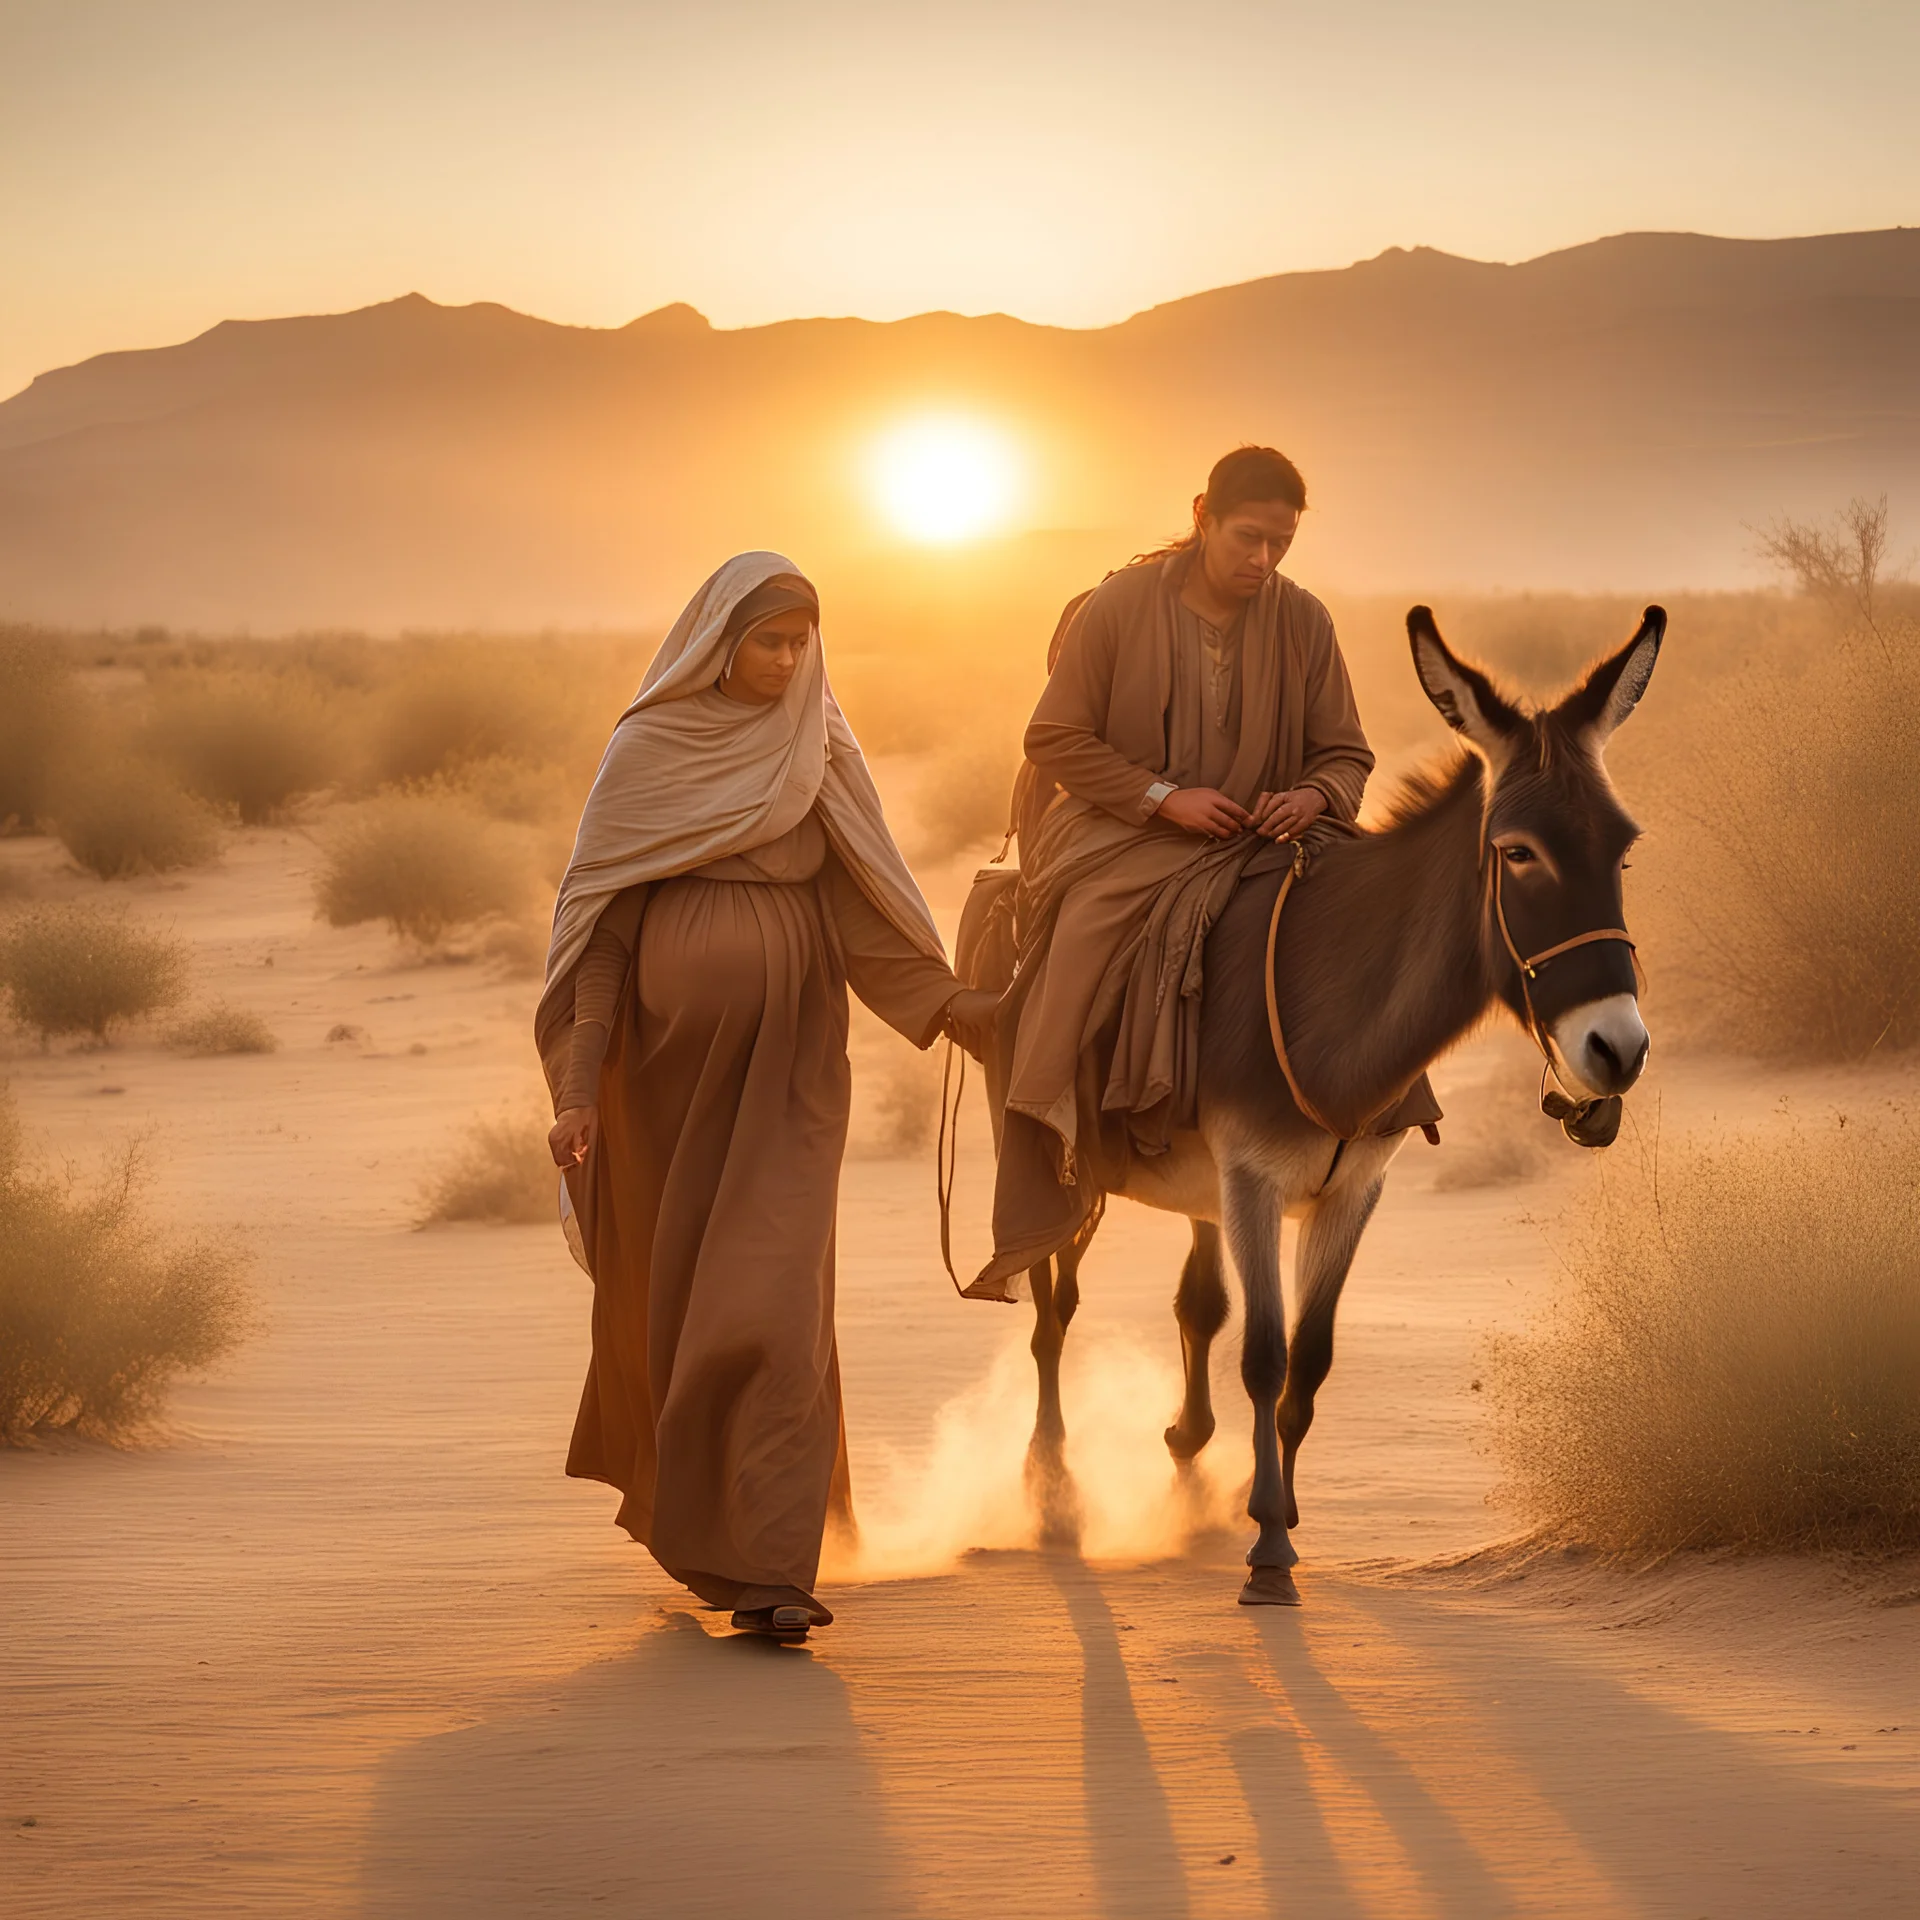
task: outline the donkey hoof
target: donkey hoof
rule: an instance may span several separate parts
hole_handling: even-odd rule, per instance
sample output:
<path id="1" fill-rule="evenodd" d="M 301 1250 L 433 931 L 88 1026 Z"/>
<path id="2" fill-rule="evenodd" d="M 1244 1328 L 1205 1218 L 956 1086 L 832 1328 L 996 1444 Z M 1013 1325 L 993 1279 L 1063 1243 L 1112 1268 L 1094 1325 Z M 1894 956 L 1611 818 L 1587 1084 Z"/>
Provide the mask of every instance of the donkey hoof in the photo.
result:
<path id="1" fill-rule="evenodd" d="M 1239 1595 L 1239 1604 L 1246 1606 L 1298 1606 L 1303 1603 L 1290 1569 L 1274 1566 L 1253 1566 Z"/>

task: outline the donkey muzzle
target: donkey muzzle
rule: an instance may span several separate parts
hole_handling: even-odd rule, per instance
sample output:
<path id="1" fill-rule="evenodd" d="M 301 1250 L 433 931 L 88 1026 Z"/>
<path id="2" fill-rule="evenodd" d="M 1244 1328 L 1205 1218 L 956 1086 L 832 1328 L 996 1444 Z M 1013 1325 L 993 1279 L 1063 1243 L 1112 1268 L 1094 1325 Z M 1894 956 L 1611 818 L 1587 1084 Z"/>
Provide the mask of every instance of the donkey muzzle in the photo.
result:
<path id="1" fill-rule="evenodd" d="M 1617 1137 L 1623 1119 L 1624 1101 L 1617 1095 L 1575 1100 L 1556 1089 L 1550 1088 L 1541 1095 L 1541 1110 L 1548 1117 L 1559 1121 L 1569 1140 L 1583 1147 L 1595 1149 L 1611 1146 Z"/>

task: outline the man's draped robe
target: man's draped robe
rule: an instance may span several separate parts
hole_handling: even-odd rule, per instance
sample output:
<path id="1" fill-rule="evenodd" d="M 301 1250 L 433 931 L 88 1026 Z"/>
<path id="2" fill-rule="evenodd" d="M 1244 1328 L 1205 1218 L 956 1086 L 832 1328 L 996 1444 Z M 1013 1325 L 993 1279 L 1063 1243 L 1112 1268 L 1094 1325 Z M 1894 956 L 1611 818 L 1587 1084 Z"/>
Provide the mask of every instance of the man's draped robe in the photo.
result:
<path id="1" fill-rule="evenodd" d="M 1022 870 L 1014 902 L 1020 969 L 1001 1016 L 1002 1074 L 993 1092 L 1000 1119 L 994 1258 L 968 1291 L 976 1297 L 1010 1298 L 1025 1270 L 1070 1241 L 1101 1194 L 1121 1185 L 1128 1155 L 1166 1151 L 1175 1130 L 1194 1125 L 1203 950 L 1208 931 L 1249 866 L 1290 856 L 1252 833 L 1221 841 L 1189 834 L 1151 815 L 1148 790 L 1157 782 L 1215 786 L 1249 810 L 1261 794 L 1311 785 L 1326 798 L 1326 811 L 1303 836 L 1310 847 L 1352 829 L 1372 762 L 1329 613 L 1310 593 L 1275 574 L 1248 603 L 1232 653 L 1233 699 L 1225 699 L 1200 650 L 1210 635 L 1178 599 L 1190 555 L 1183 551 L 1116 572 L 1072 611 L 1025 739 L 1029 768 L 1018 804 Z M 1227 753 L 1220 738 L 1224 717 L 1238 722 Z"/>

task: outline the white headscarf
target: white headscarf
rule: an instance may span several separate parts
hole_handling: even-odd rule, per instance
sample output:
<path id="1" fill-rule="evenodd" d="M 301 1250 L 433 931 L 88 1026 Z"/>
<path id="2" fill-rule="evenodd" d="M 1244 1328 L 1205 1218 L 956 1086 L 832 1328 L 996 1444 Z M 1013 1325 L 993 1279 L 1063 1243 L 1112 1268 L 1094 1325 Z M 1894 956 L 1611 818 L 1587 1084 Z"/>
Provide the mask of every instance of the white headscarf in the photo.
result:
<path id="1" fill-rule="evenodd" d="M 621 891 L 765 845 L 789 831 L 816 806 L 833 848 L 875 906 L 921 951 L 944 960 L 944 946 L 922 894 L 892 838 L 864 756 L 830 689 L 820 644 L 809 647 L 783 697 L 768 706 L 688 698 L 716 685 L 728 659 L 728 617 L 745 596 L 775 576 L 805 577 L 779 553 L 755 551 L 733 557 L 707 580 L 684 609 L 655 656 L 631 705 L 617 723 L 586 804 L 556 903 L 538 1027 L 544 1031 L 602 910 Z"/>

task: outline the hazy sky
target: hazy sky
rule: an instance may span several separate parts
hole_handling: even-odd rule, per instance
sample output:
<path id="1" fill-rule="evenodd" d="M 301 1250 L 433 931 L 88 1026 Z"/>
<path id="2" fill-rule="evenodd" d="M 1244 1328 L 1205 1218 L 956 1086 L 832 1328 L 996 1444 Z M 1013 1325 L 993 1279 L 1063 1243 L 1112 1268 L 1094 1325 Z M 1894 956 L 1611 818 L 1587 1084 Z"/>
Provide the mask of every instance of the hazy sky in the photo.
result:
<path id="1" fill-rule="evenodd" d="M 811 312 L 891 317 L 939 306 L 1086 326 L 1211 285 L 1423 243 L 1484 258 L 1516 259 L 1626 228 L 1772 235 L 1920 222 L 1919 4 L 1470 1 L 1460 4 L 1254 0 L 824 0 L 537 0 L 0 0 L 0 392 L 95 351 L 183 339 L 224 317 L 345 309 L 416 289 L 446 303 L 491 298 L 550 318 L 604 326 L 681 298 L 728 326 Z"/>

